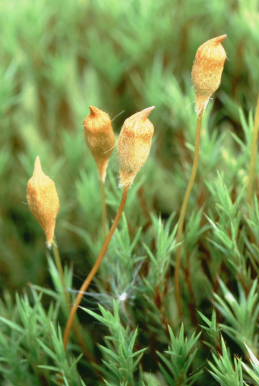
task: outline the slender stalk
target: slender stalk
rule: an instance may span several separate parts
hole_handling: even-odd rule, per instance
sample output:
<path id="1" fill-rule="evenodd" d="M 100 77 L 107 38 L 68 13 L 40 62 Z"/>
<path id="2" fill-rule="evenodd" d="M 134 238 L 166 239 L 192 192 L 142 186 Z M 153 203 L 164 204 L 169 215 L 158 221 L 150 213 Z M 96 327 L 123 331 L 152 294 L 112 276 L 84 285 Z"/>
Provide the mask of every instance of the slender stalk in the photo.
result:
<path id="1" fill-rule="evenodd" d="M 56 266 L 58 270 L 64 293 L 67 311 L 70 309 L 71 299 L 65 283 L 65 277 L 64 272 L 61 261 L 61 258 L 58 246 L 56 242 L 56 240 L 54 240 L 52 246 L 53 254 Z M 97 362 L 93 356 L 84 343 L 83 334 L 81 327 L 78 320 L 76 320 L 75 323 L 75 333 L 77 337 L 78 342 L 80 345 L 86 357 L 93 362 Z"/>
<path id="2" fill-rule="evenodd" d="M 122 216 L 125 205 L 127 200 L 129 187 L 125 187 L 123 193 L 121 202 L 119 207 L 113 224 L 105 240 L 101 250 L 97 259 L 95 263 L 82 285 L 80 289 L 73 305 L 71 309 L 69 319 L 68 319 L 64 334 L 64 346 L 66 349 L 69 339 L 73 325 L 77 310 L 80 304 L 84 294 L 88 288 L 97 273 L 106 254 L 114 233 L 117 228 Z"/>
<path id="3" fill-rule="evenodd" d="M 102 226 L 104 231 L 106 232 L 108 228 L 107 213 L 106 195 L 105 185 L 105 181 L 104 183 L 100 178 L 100 190 L 101 194 L 102 208 Z"/>
<path id="4" fill-rule="evenodd" d="M 251 203 L 253 198 L 254 184 L 255 180 L 256 168 L 257 150 L 257 146 L 259 129 L 259 96 L 258 96 L 256 108 L 255 119 L 253 130 L 253 135 L 251 147 L 251 157 L 250 161 L 248 177 L 247 198 L 248 202 Z"/>
<path id="5" fill-rule="evenodd" d="M 183 308 L 181 296 L 180 283 L 180 276 L 182 256 L 183 238 L 183 232 L 184 222 L 187 210 L 190 197 L 194 184 L 198 168 L 200 153 L 201 132 L 204 109 L 202 109 L 199 113 L 197 120 L 196 135 L 195 145 L 194 156 L 193 164 L 190 178 L 188 183 L 183 202 L 181 207 L 176 238 L 177 243 L 180 243 L 177 250 L 176 255 L 175 278 L 175 286 L 176 300 L 179 316 L 181 319 L 183 315 Z"/>
<path id="6" fill-rule="evenodd" d="M 52 246 L 53 254 L 56 266 L 58 270 L 64 293 L 67 306 L 68 304 L 68 307 L 70 303 L 69 294 L 66 287 L 65 280 L 64 272 L 61 261 L 61 258 L 57 244 L 55 239 L 52 244 Z"/>

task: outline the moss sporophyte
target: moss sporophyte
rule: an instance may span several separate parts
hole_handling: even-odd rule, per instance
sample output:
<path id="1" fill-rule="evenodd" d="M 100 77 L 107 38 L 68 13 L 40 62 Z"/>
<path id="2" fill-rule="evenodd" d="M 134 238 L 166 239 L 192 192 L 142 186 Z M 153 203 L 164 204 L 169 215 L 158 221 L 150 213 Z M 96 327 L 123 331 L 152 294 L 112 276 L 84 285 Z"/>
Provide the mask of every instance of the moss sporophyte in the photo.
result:
<path id="1" fill-rule="evenodd" d="M 0 384 L 11 386 L 63 385 L 78 386 L 122 385 L 126 386 L 215 385 L 230 386 L 259 385 L 259 350 L 258 331 L 259 309 L 259 168 L 258 149 L 259 133 L 258 0 L 223 1 L 189 0 L 82 1 L 24 1 L 15 1 L 15 12 L 11 12 L 14 1 L 0 1 L 1 32 L 0 100 L 1 131 L 0 172 L 1 187 L 0 192 Z M 65 347 L 64 333 L 72 308 L 83 283 L 82 296 Z M 153 105 L 157 108 L 145 119 L 150 110 L 139 111 Z"/>
<path id="2" fill-rule="evenodd" d="M 65 330 L 64 337 L 64 346 L 67 347 L 77 310 L 85 293 L 98 271 L 107 252 L 114 233 L 117 228 L 122 216 L 127 200 L 129 188 L 130 188 L 137 174 L 144 165 L 149 155 L 154 128 L 148 117 L 155 107 L 153 106 L 141 111 L 126 119 L 122 127 L 118 142 L 119 160 L 120 185 L 123 189 L 122 199 L 112 226 L 106 237 L 96 262 L 83 283 L 73 304 Z"/>
<path id="3" fill-rule="evenodd" d="M 43 172 L 39 156 L 37 156 L 35 162 L 33 174 L 29 180 L 27 186 L 27 200 L 30 208 L 33 214 L 39 222 L 42 227 L 44 231 L 46 236 L 46 241 L 49 248 L 52 245 L 54 237 L 56 222 L 56 218 L 60 208 L 60 204 L 59 199 L 56 188 L 55 183 L 52 179 Z"/>
<path id="4" fill-rule="evenodd" d="M 204 43 L 198 48 L 192 70 L 192 79 L 195 90 L 196 96 L 196 108 L 198 113 L 205 109 L 207 105 L 210 98 L 219 87 L 221 82 L 221 78 L 224 67 L 224 64 L 227 57 L 224 48 L 221 43 L 228 37 L 225 34 L 209 40 Z"/>
<path id="5" fill-rule="evenodd" d="M 104 182 L 106 178 L 106 174 L 109 161 L 115 146 L 115 137 L 112 125 L 112 122 L 108 114 L 100 109 L 94 106 L 90 106 L 90 114 L 86 118 L 84 122 L 85 136 L 86 141 L 93 156 L 97 164 L 100 175 L 101 180 Z"/>
<path id="6" fill-rule="evenodd" d="M 146 162 L 150 151 L 152 138 L 154 131 L 154 127 L 148 117 L 155 107 L 149 107 L 133 115 L 125 120 L 120 133 L 118 146 L 120 167 L 120 186 L 124 187 L 131 186 L 137 174 Z"/>
<path id="7" fill-rule="evenodd" d="M 183 314 L 183 310 L 180 286 L 180 278 L 182 254 L 183 242 L 183 232 L 184 222 L 190 197 L 194 184 L 199 165 L 201 135 L 202 123 L 204 112 L 210 98 L 219 87 L 226 57 L 226 54 L 224 48 L 221 43 L 226 39 L 227 35 L 225 34 L 209 40 L 204 43 L 198 48 L 192 70 L 192 78 L 196 96 L 196 109 L 198 116 L 197 120 L 196 135 L 193 164 L 191 174 L 186 190 L 180 212 L 177 234 L 177 241 L 179 244 L 176 255 L 175 272 L 175 293 L 179 316 L 182 318 Z"/>

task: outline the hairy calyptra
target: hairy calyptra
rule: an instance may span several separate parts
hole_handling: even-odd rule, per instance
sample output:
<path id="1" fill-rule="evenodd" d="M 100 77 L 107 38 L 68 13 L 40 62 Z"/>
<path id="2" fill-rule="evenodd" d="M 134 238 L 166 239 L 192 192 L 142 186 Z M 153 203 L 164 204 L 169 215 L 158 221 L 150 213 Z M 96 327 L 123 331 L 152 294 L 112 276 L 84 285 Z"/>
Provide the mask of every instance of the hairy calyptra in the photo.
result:
<path id="1" fill-rule="evenodd" d="M 154 131 L 154 127 L 148 117 L 155 107 L 152 106 L 134 114 L 125 120 L 120 133 L 118 144 L 120 167 L 120 186 L 125 187 L 130 187 L 132 184 L 137 174 L 146 162 L 150 151 L 152 139 Z"/>
<path id="2" fill-rule="evenodd" d="M 29 180 L 27 186 L 27 198 L 28 204 L 33 214 L 39 222 L 43 229 L 45 233 L 48 247 L 51 247 L 54 237 L 56 218 L 60 208 L 60 204 L 58 195 L 56 189 L 55 182 L 43 172 L 39 156 L 37 156 L 35 162 L 33 174 Z"/>
<path id="3" fill-rule="evenodd" d="M 227 56 L 223 46 L 221 43 L 227 38 L 227 34 L 225 34 L 209 40 L 202 44 L 198 49 L 195 58 L 192 70 L 192 78 L 195 89 L 196 95 L 196 108 L 198 113 L 203 109 L 205 109 L 209 100 L 212 95 L 218 88 L 220 84 L 225 61 Z"/>
<path id="4" fill-rule="evenodd" d="M 86 141 L 93 156 L 97 164 L 99 171 L 101 180 L 104 182 L 106 177 L 106 173 L 109 161 L 115 146 L 115 136 L 113 131 L 112 122 L 108 114 L 100 109 L 94 106 L 90 106 L 90 114 L 86 118 L 84 122 L 85 136 Z"/>

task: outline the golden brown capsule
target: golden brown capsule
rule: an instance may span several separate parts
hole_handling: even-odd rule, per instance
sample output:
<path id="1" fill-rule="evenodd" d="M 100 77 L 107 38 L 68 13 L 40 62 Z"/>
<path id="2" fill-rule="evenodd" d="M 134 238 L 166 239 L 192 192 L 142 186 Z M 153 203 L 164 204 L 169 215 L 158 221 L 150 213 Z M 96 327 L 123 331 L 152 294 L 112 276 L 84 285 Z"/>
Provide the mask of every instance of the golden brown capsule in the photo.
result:
<path id="1" fill-rule="evenodd" d="M 115 146 L 115 136 L 114 134 L 111 120 L 108 114 L 94 106 L 90 106 L 90 114 L 86 118 L 84 122 L 85 136 L 86 141 L 93 156 L 97 164 L 99 171 L 101 180 L 104 182 L 106 177 L 106 173 L 109 161 Z"/>
<path id="2" fill-rule="evenodd" d="M 128 187 L 133 183 L 134 179 L 147 160 L 150 151 L 154 128 L 154 127 L 148 117 L 155 107 L 152 106 L 134 114 L 130 117 L 126 119 L 122 127 L 118 142 L 118 146 L 120 166 L 120 186 Z"/>
<path id="3" fill-rule="evenodd" d="M 48 247 L 51 247 L 54 237 L 56 218 L 60 208 L 59 198 L 56 189 L 54 181 L 43 172 L 41 165 L 40 159 L 37 155 L 35 162 L 33 174 L 29 180 L 27 186 L 27 200 L 30 208 L 33 214 L 39 222 L 43 229 L 45 233 Z"/>
<path id="4" fill-rule="evenodd" d="M 227 38 L 227 35 L 222 35 L 209 40 L 204 43 L 198 48 L 192 70 L 192 78 L 195 89 L 196 95 L 196 103 L 197 111 L 200 112 L 201 110 L 206 108 L 209 99 L 212 95 L 218 88 L 220 84 L 225 61 L 227 56 L 224 48 L 221 43 Z"/>

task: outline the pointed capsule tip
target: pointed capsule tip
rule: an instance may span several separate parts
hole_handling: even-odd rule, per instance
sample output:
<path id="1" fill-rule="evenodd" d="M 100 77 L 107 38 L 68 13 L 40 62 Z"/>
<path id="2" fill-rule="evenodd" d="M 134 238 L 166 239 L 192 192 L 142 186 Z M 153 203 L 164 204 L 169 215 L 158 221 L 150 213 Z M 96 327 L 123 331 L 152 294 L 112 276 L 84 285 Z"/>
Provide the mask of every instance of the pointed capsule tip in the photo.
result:
<path id="1" fill-rule="evenodd" d="M 146 108 L 141 111 L 141 112 L 143 115 L 143 119 L 147 119 L 151 113 L 155 108 L 155 106 L 151 106 L 151 107 Z"/>
<path id="2" fill-rule="evenodd" d="M 100 111 L 98 108 L 92 105 L 90 105 L 89 108 L 92 115 L 97 115 Z"/>
<path id="3" fill-rule="evenodd" d="M 224 35 L 221 35 L 215 38 L 215 40 L 217 43 L 221 43 L 227 38 L 227 34 L 222 34 Z"/>
<path id="4" fill-rule="evenodd" d="M 35 159 L 34 168 L 34 173 L 37 173 L 42 172 L 42 169 L 40 157 L 37 155 Z"/>

